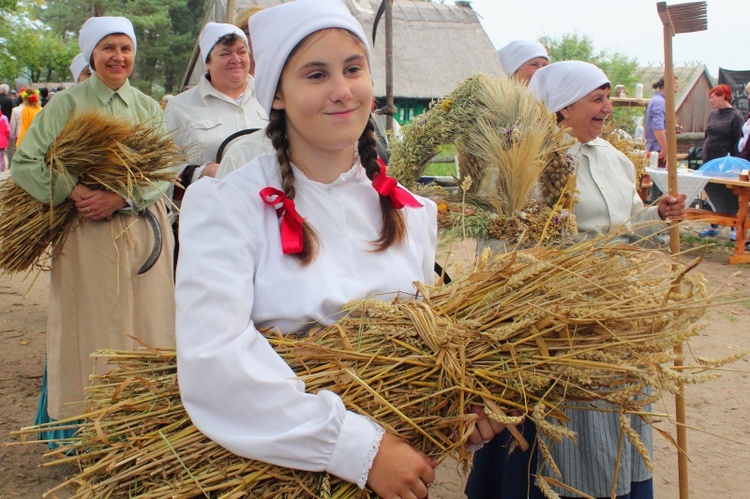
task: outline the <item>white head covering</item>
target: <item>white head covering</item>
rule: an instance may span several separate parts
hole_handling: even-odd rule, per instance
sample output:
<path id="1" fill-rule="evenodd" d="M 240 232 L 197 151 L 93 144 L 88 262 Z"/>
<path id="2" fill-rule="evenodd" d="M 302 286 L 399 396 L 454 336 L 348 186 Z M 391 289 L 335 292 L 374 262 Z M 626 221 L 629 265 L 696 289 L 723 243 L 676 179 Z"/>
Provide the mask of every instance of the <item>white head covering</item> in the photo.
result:
<path id="1" fill-rule="evenodd" d="M 603 71 L 593 64 L 580 61 L 565 61 L 551 64 L 536 71 L 530 80 L 527 91 L 535 95 L 538 101 L 544 103 L 551 112 L 555 113 L 576 102 L 604 84 L 610 83 Z"/>
<path id="2" fill-rule="evenodd" d="M 86 20 L 79 32 L 79 47 L 87 65 L 91 59 L 92 53 L 97 44 L 105 37 L 112 34 L 124 34 L 130 37 L 133 43 L 134 52 L 137 46 L 135 33 L 132 23 L 127 18 L 121 17 L 93 17 Z"/>
<path id="3" fill-rule="evenodd" d="M 224 23 L 208 22 L 200 33 L 199 40 L 199 45 L 202 59 L 205 63 L 209 56 L 211 51 L 220 38 L 233 33 L 239 37 L 248 45 L 248 41 L 244 32 L 239 28 L 232 24 Z"/>
<path id="4" fill-rule="evenodd" d="M 272 104 L 283 68 L 291 52 L 307 36 L 319 30 L 330 28 L 340 28 L 350 31 L 361 40 L 370 58 L 370 49 L 367 37 L 361 25 L 351 14 L 341 0 L 296 0 L 259 11 L 250 18 L 249 25 L 256 64 L 255 81 L 256 96 L 269 116 Z"/>
<path id="5" fill-rule="evenodd" d="M 501 64 L 505 72 L 508 76 L 512 76 L 523 64 L 537 57 L 542 57 L 549 60 L 549 57 L 546 48 L 540 43 L 533 41 L 515 40 L 501 48 L 497 53 Z"/>
<path id="6" fill-rule="evenodd" d="M 70 70 L 73 77 L 73 81 L 77 83 L 81 74 L 89 64 L 85 58 L 84 58 L 83 54 L 79 53 L 73 59 L 70 66 Z"/>

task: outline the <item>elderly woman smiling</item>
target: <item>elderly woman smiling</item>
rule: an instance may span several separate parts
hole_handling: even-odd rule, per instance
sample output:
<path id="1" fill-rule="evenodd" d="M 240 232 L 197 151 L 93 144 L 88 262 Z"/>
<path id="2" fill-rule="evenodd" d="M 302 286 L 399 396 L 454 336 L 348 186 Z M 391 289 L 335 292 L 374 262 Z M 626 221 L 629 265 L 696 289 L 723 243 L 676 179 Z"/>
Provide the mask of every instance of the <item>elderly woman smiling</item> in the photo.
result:
<path id="1" fill-rule="evenodd" d="M 574 208 L 581 239 L 598 236 L 621 226 L 631 226 L 633 239 L 648 237 L 665 226 L 659 220 L 684 218 L 685 212 L 684 195 L 661 197 L 658 206 L 645 208 L 636 191 L 634 164 L 608 142 L 600 138 L 606 121 L 613 111 L 610 98 L 611 85 L 605 74 L 595 65 L 579 61 L 566 61 L 552 64 L 537 70 L 531 78 L 528 88 L 549 110 L 557 114 L 559 125 L 568 129 L 575 142 L 568 151 L 576 160 L 579 200 Z M 565 439 L 551 447 L 552 456 L 562 473 L 561 482 L 581 493 L 576 495 L 569 489 L 552 487 L 561 497 L 586 495 L 600 499 L 615 496 L 619 499 L 653 499 L 652 478 L 642 457 L 626 437 L 621 444 L 619 414 L 611 405 L 595 410 L 570 402 L 564 409 L 570 420 L 568 427 L 577 433 L 577 444 Z M 511 439 L 507 432 L 499 435 L 476 453 L 466 492 L 469 499 L 500 499 L 543 498 L 542 492 L 535 484 L 534 476 L 539 472 L 547 476 L 556 476 L 549 468 L 539 470 L 538 462 L 545 460 L 535 455 L 535 451 L 508 450 Z M 637 416 L 630 416 L 630 423 L 650 453 L 652 448 L 652 428 Z M 534 425 L 526 420 L 521 429 L 525 438 L 532 443 L 536 433 Z M 635 222 L 652 222 L 644 225 Z"/>
<path id="2" fill-rule="evenodd" d="M 605 233 L 622 225 L 635 226 L 637 222 L 683 219 L 685 215 L 684 196 L 663 196 L 656 206 L 645 208 L 635 189 L 635 169 L 631 161 L 605 140 L 600 138 L 606 120 L 613 112 L 610 96 L 611 85 L 606 76 L 597 66 L 580 61 L 568 61 L 552 64 L 537 71 L 530 81 L 529 90 L 553 112 L 557 113 L 559 125 L 567 128 L 577 142 L 568 151 L 577 161 L 577 186 L 580 199 L 576 205 L 575 212 L 582 238 Z M 645 237 L 663 228 L 656 224 L 635 228 L 636 236 Z"/>
<path id="3" fill-rule="evenodd" d="M 69 404 L 83 400 L 89 377 L 96 365 L 90 354 L 102 348 L 131 350 L 141 346 L 131 335 L 136 334 L 144 343 L 156 347 L 174 346 L 174 295 L 172 265 L 173 238 L 166 233 L 160 255 L 154 266 L 144 274 L 137 273 L 154 246 L 150 223 L 142 213 L 148 210 L 165 233 L 169 225 L 163 195 L 167 182 L 136 189 L 132 199 L 125 199 L 124 193 L 101 189 L 90 189 L 70 175 L 50 170 L 44 160 L 46 153 L 71 117 L 90 111 L 134 123 L 148 123 L 166 135 L 162 111 L 158 103 L 128 84 L 136 56 L 136 38 L 131 21 L 121 17 L 96 17 L 86 20 L 80 31 L 79 41 L 84 63 L 94 71 L 90 78 L 57 95 L 34 120 L 24 140 L 13 159 L 12 177 L 17 184 L 40 202 L 56 206 L 68 199 L 75 203 L 79 217 L 73 224 L 61 249 L 52 255 L 50 273 L 50 297 L 47 331 L 47 362 L 36 424 L 70 416 Z M 52 440 L 71 435 L 72 429 L 49 431 L 46 437 Z M 110 369 L 100 362 L 96 367 L 101 372 Z"/>
<path id="4" fill-rule="evenodd" d="M 253 78 L 249 73 L 251 58 L 246 35 L 237 27 L 231 24 L 208 22 L 202 31 L 199 38 L 201 56 L 206 66 L 206 71 L 196 86 L 172 98 L 164 110 L 168 127 L 175 135 L 175 141 L 190 151 L 189 163 L 194 165 L 181 173 L 181 181 L 184 187 L 203 176 L 213 177 L 219 165 L 215 162 L 218 149 L 226 137 L 240 130 L 252 128 L 262 128 L 267 122 L 266 114 L 256 99 Z"/>
<path id="5" fill-rule="evenodd" d="M 530 81 L 529 90 L 553 112 L 557 113 L 560 126 L 567 127 L 576 141 L 568 151 L 577 161 L 577 186 L 580 198 L 574 209 L 582 239 L 599 235 L 624 225 L 633 228 L 633 238 L 647 237 L 663 227 L 661 223 L 653 223 L 643 226 L 636 223 L 671 219 L 678 220 L 685 217 L 685 195 L 663 196 L 655 206 L 645 208 L 636 190 L 634 165 L 607 141 L 600 138 L 605 122 L 613 111 L 610 99 L 611 84 L 605 74 L 597 66 L 579 61 L 554 63 L 536 72 Z M 552 454 L 562 473 L 562 482 L 592 497 L 622 497 L 632 499 L 653 498 L 652 479 L 642 457 L 626 437 L 621 443 L 620 417 L 616 411 L 598 410 L 587 410 L 571 402 L 565 410 L 571 420 L 568 426 L 578 434 L 578 444 L 566 440 L 554 446 Z M 630 415 L 630 422 L 651 454 L 652 450 L 652 428 L 638 416 Z M 560 495 L 565 496 L 565 489 L 555 489 Z"/>

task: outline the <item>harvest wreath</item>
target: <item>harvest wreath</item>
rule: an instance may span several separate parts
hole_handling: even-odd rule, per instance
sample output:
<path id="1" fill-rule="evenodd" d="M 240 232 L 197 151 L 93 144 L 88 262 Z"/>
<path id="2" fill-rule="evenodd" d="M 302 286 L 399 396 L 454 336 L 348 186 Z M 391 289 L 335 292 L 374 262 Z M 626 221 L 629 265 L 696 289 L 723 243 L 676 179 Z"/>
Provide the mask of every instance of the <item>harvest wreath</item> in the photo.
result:
<path id="1" fill-rule="evenodd" d="M 545 439 L 576 438 L 564 427 L 564 416 L 558 409 L 565 400 L 603 400 L 615 404 L 623 414 L 634 413 L 650 419 L 643 406 L 675 388 L 678 380 L 696 383 L 711 378 L 709 371 L 734 358 L 672 369 L 667 365 L 673 358 L 672 348 L 697 333 L 696 320 L 722 297 L 709 295 L 701 276 L 688 273 L 698 262 L 687 264 L 652 250 L 612 245 L 619 233 L 565 247 L 541 247 L 482 257 L 474 270 L 441 287 L 418 286 L 423 300 L 387 302 L 369 299 L 349 304 L 346 317 L 331 326 L 314 328 L 306 338 L 282 336 L 278 331 L 265 331 L 268 340 L 305 383 L 307 391 L 331 390 L 340 395 L 347 408 L 372 419 L 440 461 L 450 456 L 466 464 L 472 455 L 462 446 L 475 422 L 470 406 L 481 404 L 492 418 L 512 425 L 520 420 L 505 414 L 517 411 L 536 422 L 540 436 L 533 443 L 551 465 Z M 77 426 L 78 436 L 50 454 L 57 458 L 51 465 L 76 463 L 79 472 L 57 488 L 73 487 L 77 497 L 372 497 L 371 493 L 327 474 L 292 470 L 232 455 L 194 428 L 180 401 L 174 351 L 148 349 L 138 352 L 100 351 L 94 356 L 115 366 L 111 373 L 93 376 L 84 413 L 56 423 Z M 558 479 L 539 474 L 539 484 L 553 498 L 549 485 Z M 34 426 L 14 433 L 32 439 L 42 427 Z M 623 435 L 641 448 L 635 433 L 626 427 Z M 654 389 L 653 397 L 643 397 L 646 386 Z"/>
<path id="2" fill-rule="evenodd" d="M 557 126 L 556 117 L 527 93 L 524 85 L 512 79 L 477 74 L 463 82 L 449 95 L 436 101 L 427 112 L 405 127 L 401 138 L 391 137 L 390 173 L 405 186 L 433 199 L 438 203 L 440 227 L 470 238 L 502 240 L 513 245 L 520 242 L 525 246 L 566 242 L 577 232 L 572 210 L 575 200 L 574 160 L 565 153 L 572 142 L 563 129 Z M 441 189 L 433 186 L 419 187 L 419 179 L 423 176 L 429 161 L 443 144 L 455 144 L 459 161 L 458 190 Z"/>

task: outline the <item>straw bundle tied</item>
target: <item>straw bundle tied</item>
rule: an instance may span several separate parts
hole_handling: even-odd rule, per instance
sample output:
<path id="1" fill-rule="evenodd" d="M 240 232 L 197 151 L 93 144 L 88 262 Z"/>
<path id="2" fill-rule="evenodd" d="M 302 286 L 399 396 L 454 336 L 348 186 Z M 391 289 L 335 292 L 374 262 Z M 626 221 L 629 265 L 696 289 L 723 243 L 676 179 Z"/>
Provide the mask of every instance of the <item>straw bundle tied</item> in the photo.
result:
<path id="1" fill-rule="evenodd" d="M 424 300 L 388 303 L 370 299 L 349 304 L 346 316 L 334 325 L 313 329 L 307 338 L 286 337 L 268 330 L 267 339 L 306 384 L 307 391 L 332 390 L 341 396 L 348 409 L 371 418 L 438 460 L 451 456 L 466 464 L 472 456 L 462 446 L 474 426 L 473 404 L 481 404 L 492 418 L 510 425 L 521 421 L 507 415 L 516 410 L 537 422 L 540 436 L 535 444 L 548 456 L 542 436 L 556 441 L 572 437 L 559 406 L 567 399 L 611 402 L 621 411 L 643 414 L 643 406 L 666 392 L 674 391 L 678 379 L 693 383 L 710 378 L 706 372 L 731 359 L 675 371 L 666 366 L 672 359 L 672 347 L 696 333 L 695 322 L 718 297 L 708 294 L 702 278 L 687 273 L 691 267 L 660 253 L 627 246 L 601 246 L 619 236 L 614 235 L 564 248 L 536 248 L 495 256 L 484 255 L 473 271 L 457 278 L 449 285 L 430 288 L 418 285 Z M 83 420 L 77 438 L 59 451 L 74 450 L 78 455 L 61 457 L 51 464 L 78 463 L 80 472 L 55 490 L 69 485 L 77 490 L 76 497 L 372 497 L 371 493 L 324 473 L 296 471 L 234 456 L 201 434 L 190 422 L 180 402 L 174 351 L 102 352 L 95 355 L 118 366 L 108 374 L 92 377 L 86 412 L 68 421 Z M 34 436 L 42 427 L 20 429 L 17 435 Z M 655 396 L 643 397 L 645 387 L 653 387 Z M 635 432 L 623 431 L 639 447 Z"/>
<path id="2" fill-rule="evenodd" d="M 389 170 L 401 183 L 435 200 L 439 206 L 439 224 L 442 229 L 457 229 L 466 237 L 485 239 L 493 238 L 515 243 L 523 239 L 525 245 L 544 244 L 564 240 L 576 233 L 575 220 L 571 213 L 575 198 L 575 178 L 573 161 L 564 153 L 570 144 L 564 129 L 557 127 L 556 117 L 527 93 L 524 85 L 510 78 L 478 74 L 461 83 L 451 94 L 435 102 L 427 112 L 405 128 L 402 140 L 392 140 Z M 431 157 L 436 154 L 440 144 L 455 143 L 459 160 L 461 190 L 457 192 L 432 187 L 418 188 L 417 183 Z"/>
<path id="3" fill-rule="evenodd" d="M 181 162 L 182 154 L 171 138 L 150 122 L 135 124 L 115 117 L 105 116 L 95 112 L 87 112 L 70 118 L 46 154 L 45 163 L 54 175 L 50 175 L 50 181 L 68 181 L 73 188 L 73 177 L 78 177 L 78 182 L 93 189 L 106 189 L 119 194 L 128 199 L 133 199 L 136 189 L 153 185 L 157 182 L 174 180 L 174 170 Z M 21 272 L 36 268 L 44 269 L 49 249 L 53 252 L 61 247 L 77 216 L 75 203 L 69 199 L 54 207 L 36 200 L 10 179 L 0 185 L 0 268 L 8 272 Z"/>

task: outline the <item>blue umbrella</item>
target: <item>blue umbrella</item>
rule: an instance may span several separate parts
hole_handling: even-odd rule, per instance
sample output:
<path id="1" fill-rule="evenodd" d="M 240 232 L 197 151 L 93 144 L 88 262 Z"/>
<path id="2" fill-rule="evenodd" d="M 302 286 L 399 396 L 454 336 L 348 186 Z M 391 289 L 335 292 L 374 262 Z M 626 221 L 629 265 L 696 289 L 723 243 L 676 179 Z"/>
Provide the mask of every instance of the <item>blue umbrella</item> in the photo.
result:
<path id="1" fill-rule="evenodd" d="M 704 163 L 701 167 L 696 170 L 694 174 L 710 177 L 732 178 L 737 179 L 740 173 L 744 170 L 750 170 L 750 161 L 737 157 L 728 155 L 723 157 L 713 159 Z"/>

